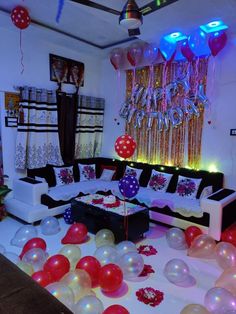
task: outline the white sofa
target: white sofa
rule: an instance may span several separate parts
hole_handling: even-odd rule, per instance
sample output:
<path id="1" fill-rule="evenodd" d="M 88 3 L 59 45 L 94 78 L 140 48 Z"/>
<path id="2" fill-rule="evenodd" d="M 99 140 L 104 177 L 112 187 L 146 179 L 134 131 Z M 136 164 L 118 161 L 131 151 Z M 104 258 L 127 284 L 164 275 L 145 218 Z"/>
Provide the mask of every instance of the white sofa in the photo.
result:
<path id="1" fill-rule="evenodd" d="M 85 194 L 93 194 L 99 191 L 109 192 L 118 197 L 123 198 L 118 187 L 118 181 L 103 181 L 99 179 L 91 181 L 84 181 L 62 186 L 57 186 L 49 188 L 47 183 L 43 183 L 31 184 L 18 179 L 13 182 L 13 198 L 6 200 L 5 204 L 8 212 L 13 215 L 29 223 L 38 221 L 45 217 L 58 215 L 64 213 L 65 209 L 70 206 L 70 201 L 80 193 Z M 135 198 L 140 204 L 145 204 L 150 210 L 150 219 L 159 222 L 185 229 L 191 225 L 199 226 L 205 233 L 207 233 L 217 240 L 220 240 L 222 228 L 222 223 L 223 211 L 225 207 L 236 199 L 236 192 L 232 193 L 221 201 L 212 200 L 208 198 L 202 199 L 187 199 L 180 196 L 175 193 L 161 192 L 157 192 L 144 187 L 140 187 L 139 191 Z M 58 206 L 51 208 L 41 204 L 41 195 L 46 194 L 55 201 L 68 201 L 67 204 Z M 193 217 L 200 218 L 204 212 L 209 214 L 209 226 L 204 226 L 195 222 L 194 223 L 187 220 L 186 217 Z M 151 209 L 160 208 L 165 208 L 166 205 L 174 212 L 181 214 L 185 219 L 172 217 L 167 213 L 160 213 Z M 220 192 L 218 192 L 211 194 L 213 195 Z"/>

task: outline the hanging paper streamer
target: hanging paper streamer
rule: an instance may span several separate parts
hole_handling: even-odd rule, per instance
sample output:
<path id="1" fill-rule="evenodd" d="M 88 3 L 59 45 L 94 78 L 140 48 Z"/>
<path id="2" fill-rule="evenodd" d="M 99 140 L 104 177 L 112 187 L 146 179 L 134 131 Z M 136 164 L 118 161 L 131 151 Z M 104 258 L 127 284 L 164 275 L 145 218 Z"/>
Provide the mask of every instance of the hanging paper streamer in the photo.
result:
<path id="1" fill-rule="evenodd" d="M 22 68 L 21 73 L 22 75 L 24 71 L 24 64 L 23 62 L 24 58 L 22 46 L 22 30 L 27 28 L 30 24 L 31 20 L 28 12 L 27 9 L 21 6 L 18 6 L 14 8 L 11 13 L 11 18 L 13 23 L 16 27 L 20 29 L 20 49 L 21 57 L 20 59 Z"/>
<path id="2" fill-rule="evenodd" d="M 59 23 L 61 16 L 64 5 L 64 0 L 59 0 L 58 5 L 57 15 L 56 18 L 56 22 Z"/>

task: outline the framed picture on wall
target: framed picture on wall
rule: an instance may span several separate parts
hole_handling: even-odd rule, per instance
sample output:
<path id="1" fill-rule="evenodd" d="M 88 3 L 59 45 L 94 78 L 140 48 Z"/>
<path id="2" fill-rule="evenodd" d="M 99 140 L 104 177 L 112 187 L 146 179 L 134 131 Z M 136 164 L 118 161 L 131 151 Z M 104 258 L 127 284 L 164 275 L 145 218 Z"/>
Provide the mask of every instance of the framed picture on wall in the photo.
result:
<path id="1" fill-rule="evenodd" d="M 53 54 L 49 54 L 50 76 L 50 80 L 53 81 L 60 83 L 72 84 L 78 86 L 84 86 L 84 63 L 79 62 L 74 60 L 59 56 Z"/>

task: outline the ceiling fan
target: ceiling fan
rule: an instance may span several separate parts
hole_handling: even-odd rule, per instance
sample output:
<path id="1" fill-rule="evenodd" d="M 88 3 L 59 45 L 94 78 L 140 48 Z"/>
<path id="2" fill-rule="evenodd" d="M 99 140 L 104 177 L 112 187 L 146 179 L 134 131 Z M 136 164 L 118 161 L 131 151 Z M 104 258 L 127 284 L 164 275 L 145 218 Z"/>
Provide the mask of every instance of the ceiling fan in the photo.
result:
<path id="1" fill-rule="evenodd" d="M 140 31 L 139 27 L 143 24 L 143 16 L 147 15 L 155 11 L 173 3 L 179 0 L 158 0 L 152 1 L 144 6 L 139 8 L 135 1 L 136 0 L 128 0 L 123 7 L 122 11 L 119 11 L 89 0 L 70 0 L 73 2 L 100 10 L 119 16 L 119 24 L 123 26 L 128 30 L 129 36 L 135 36 L 140 35 Z"/>

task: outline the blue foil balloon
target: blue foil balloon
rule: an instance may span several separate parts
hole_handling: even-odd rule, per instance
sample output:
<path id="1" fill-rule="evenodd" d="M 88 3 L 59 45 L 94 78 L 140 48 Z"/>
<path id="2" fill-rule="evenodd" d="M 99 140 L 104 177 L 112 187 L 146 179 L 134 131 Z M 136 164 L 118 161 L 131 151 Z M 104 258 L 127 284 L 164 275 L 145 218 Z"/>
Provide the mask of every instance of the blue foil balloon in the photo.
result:
<path id="1" fill-rule="evenodd" d="M 199 28 L 192 32 L 188 38 L 188 40 L 189 46 L 192 51 L 197 57 L 206 56 L 211 54 L 210 47 L 209 49 L 208 43 L 207 36 L 205 32 Z"/>
<path id="2" fill-rule="evenodd" d="M 133 198 L 138 192 L 139 188 L 139 184 L 137 180 L 134 176 L 127 175 L 120 179 L 119 184 L 119 189 L 122 195 L 127 198 Z"/>
<path id="3" fill-rule="evenodd" d="M 176 49 L 176 45 L 177 46 L 175 41 L 171 41 L 167 40 L 163 37 L 160 42 L 160 44 L 159 48 L 162 54 L 162 55 L 166 61 L 170 61 L 173 57 L 175 53 Z"/>
<path id="4" fill-rule="evenodd" d="M 73 224 L 74 221 L 73 220 L 72 215 L 71 208 L 67 208 L 64 213 L 63 215 L 64 221 L 65 219 L 66 224 Z"/>

